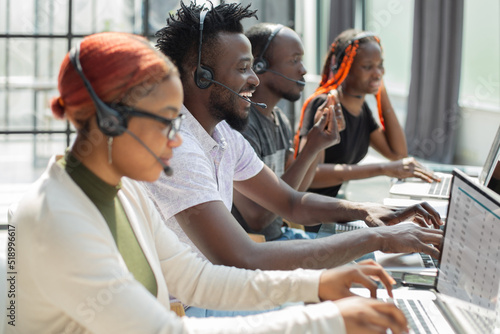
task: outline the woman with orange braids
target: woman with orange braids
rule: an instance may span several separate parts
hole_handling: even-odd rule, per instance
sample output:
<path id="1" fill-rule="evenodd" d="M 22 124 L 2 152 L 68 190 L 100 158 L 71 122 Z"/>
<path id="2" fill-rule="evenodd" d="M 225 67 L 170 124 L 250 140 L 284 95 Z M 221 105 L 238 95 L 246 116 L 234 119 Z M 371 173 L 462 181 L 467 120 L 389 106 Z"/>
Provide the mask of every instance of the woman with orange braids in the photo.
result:
<path id="1" fill-rule="evenodd" d="M 7 311 L 7 333 L 227 333 L 231 332 L 260 333 L 306 333 L 356 333 L 375 328 L 401 333 L 408 328 L 403 314 L 393 305 L 372 299 L 351 296 L 349 288 L 354 281 L 368 286 L 375 297 L 376 284 L 369 278 L 376 275 L 389 289 L 393 280 L 382 268 L 373 262 L 325 271 L 302 270 L 290 271 L 254 271 L 214 265 L 201 259 L 167 227 L 139 181 L 155 181 L 162 171 L 172 174 L 169 164 L 173 150 L 183 142 L 179 135 L 183 90 L 179 74 L 173 63 L 156 50 L 142 37 L 120 33 L 101 33 L 87 37 L 63 59 L 58 80 L 59 97 L 53 99 L 51 106 L 55 116 L 68 118 L 78 131 L 75 142 L 64 156 L 53 156 L 45 173 L 34 183 L 21 200 L 9 221 L 9 266 L 11 289 Z M 290 302 L 316 302 L 316 305 L 300 306 L 247 317 L 207 319 L 180 318 L 170 311 L 169 292 L 186 304 L 215 309 L 263 310 Z"/>
<path id="2" fill-rule="evenodd" d="M 379 38 L 371 33 L 351 29 L 343 32 L 335 39 L 324 63 L 321 82 L 314 94 L 308 98 L 303 106 L 296 143 L 299 149 L 304 147 L 307 133 L 313 125 L 316 112 L 331 104 L 341 104 L 345 122 L 345 130 L 340 133 L 341 139 L 340 143 L 325 150 L 324 164 L 319 164 L 310 191 L 335 197 L 344 181 L 383 175 L 400 178 L 415 177 L 431 182 L 437 179 L 413 158 L 407 158 L 407 148 L 404 133 L 395 115 L 382 80 L 384 72 L 382 52 Z M 366 156 L 369 145 L 391 161 L 391 162 L 358 166 L 357 163 Z M 376 94 L 380 127 L 376 122 L 365 100 L 366 94 Z"/>

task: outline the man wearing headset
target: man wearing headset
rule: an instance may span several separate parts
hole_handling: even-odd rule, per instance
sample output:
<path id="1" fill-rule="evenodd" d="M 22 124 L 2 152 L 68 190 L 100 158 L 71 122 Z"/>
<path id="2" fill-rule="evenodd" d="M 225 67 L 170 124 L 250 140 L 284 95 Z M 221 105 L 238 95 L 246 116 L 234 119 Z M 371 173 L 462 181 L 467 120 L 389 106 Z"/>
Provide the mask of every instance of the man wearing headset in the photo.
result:
<path id="1" fill-rule="evenodd" d="M 340 138 L 332 109 L 325 109 L 323 116 L 308 134 L 308 145 L 294 161 L 293 140 L 293 132 L 288 120 L 277 104 L 282 98 L 292 102 L 299 100 L 305 85 L 304 77 L 306 70 L 302 61 L 304 50 L 301 39 L 295 31 L 280 24 L 260 23 L 251 27 L 245 34 L 251 43 L 254 58 L 253 69 L 258 76 L 260 83 L 253 94 L 252 100 L 266 103 L 267 109 L 256 105 L 251 105 L 247 125 L 241 132 L 254 149 L 258 156 L 273 172 L 294 189 L 302 191 L 309 189 L 322 149 L 337 144 Z M 234 189 L 232 213 L 246 231 L 264 235 L 267 241 L 274 240 L 304 239 L 315 238 L 315 233 L 307 233 L 302 230 L 284 226 L 282 218 L 264 209 Z"/>
<path id="2" fill-rule="evenodd" d="M 247 121 L 250 106 L 257 103 L 249 100 L 260 81 L 252 69 L 253 59 L 250 42 L 244 34 L 240 19 L 255 16 L 255 12 L 238 4 L 222 4 L 208 10 L 193 3 L 188 7 L 181 2 L 181 9 L 169 18 L 167 26 L 158 32 L 157 47 L 172 59 L 179 69 L 184 90 L 184 106 L 182 112 L 186 117 L 181 130 L 184 144 L 175 151 L 175 157 L 170 162 L 174 171 L 171 177 L 162 176 L 157 182 L 145 185 L 168 225 L 186 242 L 214 263 L 252 269 L 328 268 L 343 264 L 375 250 L 390 252 L 424 252 L 438 258 L 442 232 L 427 226 L 437 227 L 443 223 L 437 213 L 425 203 L 400 210 L 394 210 L 384 206 L 366 203 L 355 203 L 294 190 L 263 164 L 250 145 L 235 128 L 240 130 Z M 284 242 L 254 243 L 230 213 L 233 197 L 233 185 L 236 190 L 262 207 L 291 221 L 306 225 L 331 221 L 344 222 L 362 219 L 374 227 L 315 240 L 296 240 Z M 397 224 L 406 220 L 412 220 L 418 224 Z"/>

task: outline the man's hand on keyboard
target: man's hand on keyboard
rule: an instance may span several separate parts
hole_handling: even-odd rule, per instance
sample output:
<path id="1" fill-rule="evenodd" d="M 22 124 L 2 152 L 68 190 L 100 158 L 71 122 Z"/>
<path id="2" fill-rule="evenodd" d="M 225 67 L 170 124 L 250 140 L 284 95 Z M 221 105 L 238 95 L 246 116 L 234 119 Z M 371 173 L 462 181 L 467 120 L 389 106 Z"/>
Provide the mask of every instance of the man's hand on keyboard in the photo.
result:
<path id="1" fill-rule="evenodd" d="M 440 251 L 443 237 L 443 231 L 436 229 L 423 228 L 413 223 L 409 222 L 407 223 L 403 223 L 393 226 L 380 227 L 372 229 L 380 235 L 381 245 L 380 251 L 387 253 L 407 253 L 418 252 L 427 254 L 437 259 L 439 258 Z"/>
<path id="2" fill-rule="evenodd" d="M 388 225 L 393 225 L 407 221 L 412 221 L 423 227 L 431 227 L 438 228 L 445 223 L 440 218 L 439 213 L 430 205 L 426 202 L 422 202 L 405 208 L 398 208 L 380 205 L 377 204 L 364 206 L 367 214 L 364 220 L 368 226 L 372 227 Z"/>
<path id="3" fill-rule="evenodd" d="M 328 270 L 321 274 L 318 295 L 321 300 L 335 300 L 355 295 L 349 290 L 354 283 L 360 284 L 369 289 L 372 298 L 376 298 L 377 285 L 374 280 L 381 281 L 386 288 L 389 295 L 392 297 L 392 285 L 396 283 L 392 277 L 383 269 L 381 265 L 372 260 L 368 260 L 352 265 L 347 265 Z"/>
<path id="4" fill-rule="evenodd" d="M 393 334 L 409 333 L 408 323 L 404 315 L 394 304 L 372 299 L 360 297 L 348 297 L 335 302 L 344 320 L 347 334 L 362 333 L 385 333 L 389 328 Z"/>

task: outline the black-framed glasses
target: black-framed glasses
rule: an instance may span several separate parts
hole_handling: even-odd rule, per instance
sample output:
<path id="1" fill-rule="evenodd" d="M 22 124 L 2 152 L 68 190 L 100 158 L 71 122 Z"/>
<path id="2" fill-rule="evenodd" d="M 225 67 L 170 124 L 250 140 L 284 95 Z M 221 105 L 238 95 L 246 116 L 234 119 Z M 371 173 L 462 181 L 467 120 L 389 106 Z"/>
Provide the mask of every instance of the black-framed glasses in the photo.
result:
<path id="1" fill-rule="evenodd" d="M 181 114 L 177 117 L 172 119 L 159 116 L 155 114 L 138 109 L 129 106 L 123 105 L 118 105 L 110 105 L 111 108 L 117 111 L 126 117 L 138 117 L 149 118 L 159 122 L 165 125 L 165 129 L 162 130 L 162 134 L 170 140 L 174 140 L 177 133 L 179 132 L 182 121 L 185 117 L 185 115 Z"/>

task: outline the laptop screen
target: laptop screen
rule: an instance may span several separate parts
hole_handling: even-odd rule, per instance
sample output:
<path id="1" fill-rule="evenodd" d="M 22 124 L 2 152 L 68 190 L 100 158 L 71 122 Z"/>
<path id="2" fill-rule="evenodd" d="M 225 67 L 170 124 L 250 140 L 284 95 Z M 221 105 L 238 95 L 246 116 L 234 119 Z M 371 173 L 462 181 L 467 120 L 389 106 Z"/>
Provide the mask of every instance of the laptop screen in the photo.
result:
<path id="1" fill-rule="evenodd" d="M 500 153 L 499 156 L 496 162 L 494 169 L 493 169 L 489 180 L 487 184 L 487 187 L 491 189 L 497 193 L 498 194 L 500 194 Z"/>
<path id="2" fill-rule="evenodd" d="M 500 274 L 500 204 L 484 186 L 472 181 L 460 171 L 453 171 L 454 176 L 449 205 L 439 272 L 435 289 L 441 293 L 494 311 L 499 288 Z"/>
<path id="3" fill-rule="evenodd" d="M 480 183 L 488 185 L 489 181 L 497 167 L 498 161 L 500 158 L 500 126 L 499 126 L 493 142 L 489 152 L 482 170 L 478 178 Z"/>

